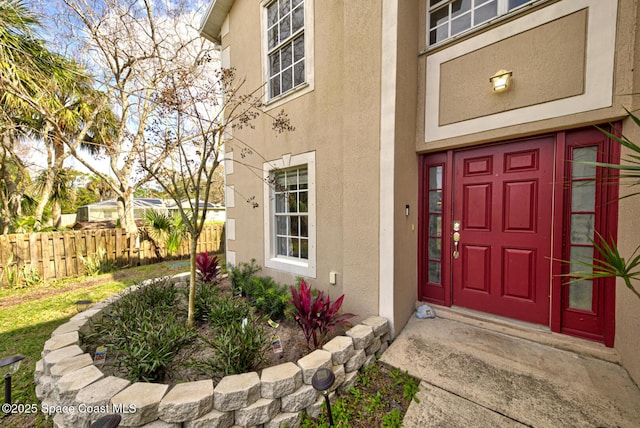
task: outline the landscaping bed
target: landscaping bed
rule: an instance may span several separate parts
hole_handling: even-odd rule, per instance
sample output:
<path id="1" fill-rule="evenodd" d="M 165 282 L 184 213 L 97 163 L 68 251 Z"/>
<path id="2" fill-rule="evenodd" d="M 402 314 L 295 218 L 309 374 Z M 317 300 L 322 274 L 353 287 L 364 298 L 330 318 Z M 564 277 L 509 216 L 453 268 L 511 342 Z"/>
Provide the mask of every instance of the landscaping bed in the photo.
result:
<path id="1" fill-rule="evenodd" d="M 292 427 L 300 426 L 301 416 L 321 419 L 324 406 L 323 396 L 312 385 L 312 378 L 319 370 L 329 369 L 335 374 L 335 381 L 330 387 L 331 398 L 338 394 L 351 394 L 360 376 L 359 370 L 376 364 L 376 358 L 389 344 L 389 324 L 385 318 L 369 317 L 348 330 L 345 336 L 337 336 L 294 363 L 288 362 L 262 369 L 226 375 L 218 383 L 210 379 L 178 383 L 171 388 L 165 384 L 141 381 L 142 376 L 164 376 L 164 371 L 144 371 L 152 366 L 148 362 L 149 347 L 141 352 L 135 351 L 128 356 L 121 352 L 114 358 L 133 362 L 132 355 L 139 359 L 130 367 L 118 366 L 127 370 L 128 379 L 107 375 L 93 365 L 91 355 L 80 350 L 79 331 L 89 336 L 92 324 L 100 329 L 101 320 L 111 320 L 114 330 L 119 330 L 118 321 L 129 320 L 126 307 L 131 305 L 147 315 L 156 312 L 161 313 L 168 329 L 161 331 L 160 323 L 153 326 L 137 326 L 133 323 L 125 323 L 134 335 L 146 332 L 132 340 L 123 330 L 111 337 L 122 337 L 136 349 L 141 349 L 141 343 L 160 336 L 165 339 L 164 333 L 178 329 L 174 339 L 182 333 L 180 325 L 173 316 L 177 311 L 172 311 L 162 303 L 173 301 L 168 296 L 177 294 L 178 288 L 169 282 L 153 281 L 126 291 L 116 298 L 111 298 L 73 317 L 52 334 L 52 338 L 45 343 L 42 360 L 36 365 L 36 392 L 44 408 L 110 409 L 121 414 L 123 426 L 142 426 L 158 420 L 167 423 L 186 423 L 190 426 L 239 426 Z M 101 414 L 82 412 L 55 412 L 51 414 L 55 426 L 89 427 Z M 403 413 L 392 409 L 392 424 L 383 426 L 397 426 Z M 379 403 L 367 411 L 381 411 L 387 408 Z M 245 333 L 251 329 L 253 321 L 242 323 Z M 228 367 L 236 367 L 237 360 L 228 359 Z M 305 284 L 301 281 L 300 294 L 305 295 Z M 306 426 L 315 426 L 313 420 L 305 419 Z M 128 406 L 132 411 L 122 411 L 122 406 Z M 378 394 L 374 401 L 379 401 L 383 398 Z M 323 295 L 319 293 L 316 300 L 320 301 Z"/>
<path id="2" fill-rule="evenodd" d="M 133 364 L 147 365 L 166 363 L 166 367 L 156 373 L 143 373 L 143 368 L 129 375 L 126 368 L 115 363 L 121 358 L 113 354 L 112 343 L 113 335 L 125 337 L 113 315 L 106 315 L 98 322 L 89 324 L 89 329 L 94 330 L 99 326 L 98 331 L 90 331 L 82 337 L 82 349 L 93 356 L 98 347 L 103 346 L 107 347 L 107 357 L 104 365 L 100 367 L 104 374 L 122 377 L 134 381 L 148 381 L 164 383 L 172 386 L 180 382 L 212 379 L 217 383 L 224 375 L 242 373 L 247 371 L 258 370 L 287 362 L 296 362 L 311 351 L 306 345 L 299 326 L 294 320 L 286 316 L 270 318 L 267 314 L 242 314 L 243 309 L 250 310 L 245 297 L 233 295 L 230 278 L 225 278 L 212 285 L 203 285 L 215 288 L 217 300 L 228 309 L 229 313 L 220 315 L 222 323 L 228 325 L 234 322 L 240 323 L 245 315 L 251 320 L 254 325 L 244 327 L 252 337 L 243 339 L 242 328 L 234 330 L 228 341 L 216 340 L 211 344 L 212 338 L 221 334 L 220 329 L 206 320 L 206 316 L 199 314 L 193 334 L 189 333 L 175 324 L 186 324 L 188 287 L 183 281 L 176 284 L 175 305 L 162 308 L 170 313 L 170 321 L 164 316 L 157 320 L 163 325 L 155 326 L 151 323 L 147 324 L 139 319 L 123 320 L 128 323 L 139 323 L 140 329 L 147 328 L 166 333 L 163 338 L 160 332 L 156 338 L 163 341 L 171 341 L 177 345 L 172 357 L 161 362 L 159 358 L 151 361 L 136 357 L 125 359 Z M 217 345 L 238 346 L 248 345 L 243 349 L 221 355 L 212 348 Z M 347 326 L 340 326 L 327 336 L 327 341 L 338 335 L 345 333 Z M 269 340 L 261 344 L 253 342 L 257 331 L 261 333 L 260 338 Z M 133 347 L 128 349 L 135 355 L 139 352 Z M 171 332 L 161 330 L 168 326 L 172 327 Z M 162 293 L 157 298 L 167 298 L 166 294 Z M 150 287 L 162 287 L 162 283 L 158 283 Z M 235 311 L 239 319 L 227 319 L 233 317 Z M 233 358 L 237 360 L 235 364 L 228 361 Z M 104 338 L 105 332 L 111 333 Z M 167 347 L 161 347 L 168 353 Z M 221 361 L 213 361 L 217 357 Z M 213 367 L 220 367 L 217 371 Z"/>
<path id="3" fill-rule="evenodd" d="M 412 378 L 405 378 L 402 373 L 388 369 L 378 364 L 374 357 L 376 353 L 380 353 L 383 350 L 375 347 L 369 347 L 367 354 L 363 348 L 351 352 L 360 356 L 368 355 L 366 367 L 379 367 L 377 381 L 371 376 L 358 373 L 358 369 L 347 363 L 343 365 L 346 369 L 329 362 L 329 367 L 334 369 L 340 382 L 345 385 L 340 388 L 336 405 L 337 413 L 334 413 L 334 419 L 339 423 L 342 413 L 352 420 L 351 424 L 337 426 L 357 426 L 354 421 L 362 422 L 363 426 L 367 424 L 373 426 L 398 426 L 408 405 L 408 400 L 403 404 L 403 396 L 402 385 L 418 385 Z M 293 361 L 310 351 L 303 346 L 297 346 L 301 343 L 305 343 L 305 338 L 299 326 L 291 319 L 285 317 L 275 320 L 279 324 L 276 328 L 261 323 L 270 335 L 277 331 L 282 343 L 283 352 L 277 354 L 273 353 L 270 342 L 265 349 L 267 358 L 261 361 L 260 365 L 255 367 L 256 376 L 260 375 L 265 367 L 273 367 L 281 364 L 286 361 Z M 199 382 L 207 382 L 206 375 L 183 363 L 190 359 L 189 354 L 185 349 L 180 350 L 172 359 L 173 368 L 165 370 L 163 377 L 167 384 L 166 388 L 171 388 L 170 385 L 177 385 L 188 386 L 191 379 L 204 379 Z M 326 426 L 326 422 L 323 422 L 323 402 L 314 395 L 315 401 L 311 403 L 306 403 L 303 413 L 309 413 L 302 422 L 303 426 L 313 427 L 318 426 Z M 4 419 L 3 423 L 10 427 L 33 426 L 50 426 L 52 419 L 51 417 L 44 421 L 38 417 L 38 423 L 29 422 L 25 415 L 12 415 Z M 44 373 L 41 360 L 36 369 L 36 380 L 39 381 L 41 394 L 44 380 L 50 373 Z M 233 293 L 232 278 L 215 285 L 218 291 Z M 308 361 L 299 364 L 301 372 L 307 376 L 314 370 L 313 363 L 309 369 Z M 348 408 L 359 409 L 357 413 L 340 412 L 342 402 L 348 402 Z M 91 345 L 87 340 L 83 345 L 88 349 L 94 348 L 87 356 L 93 358 L 96 344 Z M 359 393 L 361 387 L 365 387 L 368 385 L 376 385 L 371 392 Z M 80 313 L 71 318 L 71 323 L 76 323 L 83 318 L 84 313 Z M 93 308 L 102 308 L 101 315 L 110 313 L 105 308 L 104 304 L 98 304 Z M 310 388 L 309 379 L 306 379 L 301 388 L 306 391 Z M 110 349 L 107 353 L 107 362 L 112 361 L 114 355 Z M 386 404 L 381 403 L 381 396 L 375 392 L 384 391 L 384 400 Z M 201 323 L 199 328 L 205 332 L 204 336 L 208 335 L 206 326 Z M 122 375 L 121 368 L 117 368 L 113 365 L 113 372 Z M 49 340 L 45 347 L 44 355 L 52 350 L 46 347 L 51 345 Z M 200 357 L 207 355 L 200 350 L 194 353 Z M 285 402 L 291 398 L 283 397 L 275 400 Z M 322 355 L 327 355 L 328 350 L 316 351 Z M 100 366 L 107 374 L 108 365 Z M 296 413 L 287 414 L 286 417 L 296 417 Z M 90 330 L 87 325 L 81 329 L 85 332 Z M 264 302 L 257 302 L 255 306 L 264 306 Z M 335 334 L 341 333 L 345 330 L 338 329 Z M 318 421 L 310 418 L 310 417 L 319 417 Z M 374 339 L 383 342 L 379 336 Z M 186 285 L 178 285 L 177 290 Z M 91 309 L 87 313 L 97 313 Z M 389 388 L 385 389 L 384 385 L 388 384 Z M 60 395 L 58 391 L 52 395 Z M 292 403 L 287 404 L 291 409 Z M 174 313 L 181 313 L 177 309 Z M 60 327 L 65 330 L 66 325 Z M 59 368 L 56 373 L 61 374 Z M 26 377 L 33 378 L 32 374 Z M 371 326 L 365 328 L 372 330 Z M 211 389 L 217 384 L 213 383 Z M 371 401 L 366 397 L 370 395 Z M 178 305 L 184 305 L 184 301 Z M 343 380 L 349 380 L 346 384 Z M 179 324 L 174 322 L 169 324 Z M 386 418 L 384 422 L 381 418 Z M 361 348 L 365 345 L 360 344 Z"/>

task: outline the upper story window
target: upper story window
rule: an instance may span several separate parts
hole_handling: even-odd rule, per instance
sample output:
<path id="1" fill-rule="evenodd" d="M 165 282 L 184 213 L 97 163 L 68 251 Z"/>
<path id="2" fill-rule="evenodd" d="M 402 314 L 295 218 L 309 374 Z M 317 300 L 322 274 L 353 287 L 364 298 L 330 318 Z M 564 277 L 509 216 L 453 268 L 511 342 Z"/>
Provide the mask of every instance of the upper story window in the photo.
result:
<path id="1" fill-rule="evenodd" d="M 267 33 L 267 44 L 268 98 L 273 99 L 301 85 L 306 82 L 305 63 L 305 0 L 276 0 L 266 5 L 267 23 L 266 27 Z"/>
<path id="2" fill-rule="evenodd" d="M 496 17 L 507 13 L 525 4 L 533 2 L 535 0 L 429 0 L 429 14 L 428 18 L 429 26 L 429 45 L 433 45 L 457 35 L 465 31 L 480 25 Z"/>

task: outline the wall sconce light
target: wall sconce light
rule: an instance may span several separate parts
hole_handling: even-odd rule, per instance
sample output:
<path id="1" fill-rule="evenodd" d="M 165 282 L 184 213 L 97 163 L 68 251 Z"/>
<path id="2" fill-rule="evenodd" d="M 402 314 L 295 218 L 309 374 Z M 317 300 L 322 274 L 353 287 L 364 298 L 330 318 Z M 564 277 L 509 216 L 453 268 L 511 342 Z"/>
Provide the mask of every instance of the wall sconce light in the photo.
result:
<path id="1" fill-rule="evenodd" d="M 489 79 L 493 92 L 502 92 L 508 90 L 511 84 L 512 72 L 502 69 L 497 72 Z"/>
<path id="2" fill-rule="evenodd" d="M 11 383 L 12 375 L 16 373 L 20 366 L 21 361 L 26 357 L 22 355 L 15 355 L 4 359 L 0 361 L 0 374 L 4 374 L 5 390 L 5 404 L 11 404 Z"/>
<path id="3" fill-rule="evenodd" d="M 93 303 L 92 300 L 79 300 L 75 302 L 77 312 L 81 312 L 85 310 Z"/>
<path id="4" fill-rule="evenodd" d="M 312 385 L 317 391 L 321 392 L 324 397 L 328 415 L 329 422 L 329 426 L 332 427 L 334 426 L 333 421 L 329 397 L 329 390 L 333 385 L 335 381 L 335 375 L 330 369 L 326 368 L 320 368 L 315 373 L 312 378 Z"/>

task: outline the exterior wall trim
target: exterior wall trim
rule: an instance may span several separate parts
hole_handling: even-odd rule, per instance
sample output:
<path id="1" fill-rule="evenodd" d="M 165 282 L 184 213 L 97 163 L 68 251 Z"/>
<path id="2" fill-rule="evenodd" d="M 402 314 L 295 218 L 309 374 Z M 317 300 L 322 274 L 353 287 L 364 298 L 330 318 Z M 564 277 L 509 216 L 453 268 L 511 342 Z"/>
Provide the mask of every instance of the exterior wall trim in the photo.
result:
<path id="1" fill-rule="evenodd" d="M 612 106 L 616 31 L 617 23 L 617 2 L 594 0 L 566 0 L 555 3 L 503 25 L 428 56 L 426 67 L 426 75 L 425 142 L 432 142 L 519 124 L 533 122 Z M 441 64 L 468 53 L 575 12 L 585 8 L 589 8 L 585 90 L 582 95 L 567 98 L 472 119 L 439 127 L 440 69 Z"/>
<path id="2" fill-rule="evenodd" d="M 398 0 L 382 0 L 382 33 L 381 76 L 380 165 L 380 198 L 379 263 L 379 316 L 389 319 L 392 338 L 394 334 L 394 256 L 394 214 L 395 158 L 396 90 L 398 46 Z"/>

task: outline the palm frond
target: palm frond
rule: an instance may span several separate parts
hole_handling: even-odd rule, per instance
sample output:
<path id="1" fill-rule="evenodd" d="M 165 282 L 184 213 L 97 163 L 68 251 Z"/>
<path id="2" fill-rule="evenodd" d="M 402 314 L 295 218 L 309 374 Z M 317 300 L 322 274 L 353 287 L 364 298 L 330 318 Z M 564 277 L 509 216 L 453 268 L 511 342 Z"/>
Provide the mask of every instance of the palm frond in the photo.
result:
<path id="1" fill-rule="evenodd" d="M 572 271 L 562 276 L 575 278 L 569 281 L 569 283 L 585 280 L 591 280 L 610 277 L 617 277 L 623 279 L 627 287 L 640 299 L 640 292 L 634 286 L 632 281 L 640 280 L 640 245 L 636 248 L 628 260 L 621 255 L 615 243 L 609 243 L 596 231 L 597 239 L 589 238 L 595 250 L 602 258 L 589 261 L 565 261 L 573 266 L 583 266 L 585 270 Z"/>

